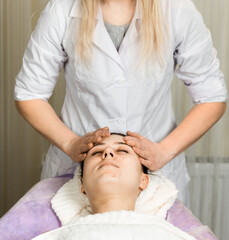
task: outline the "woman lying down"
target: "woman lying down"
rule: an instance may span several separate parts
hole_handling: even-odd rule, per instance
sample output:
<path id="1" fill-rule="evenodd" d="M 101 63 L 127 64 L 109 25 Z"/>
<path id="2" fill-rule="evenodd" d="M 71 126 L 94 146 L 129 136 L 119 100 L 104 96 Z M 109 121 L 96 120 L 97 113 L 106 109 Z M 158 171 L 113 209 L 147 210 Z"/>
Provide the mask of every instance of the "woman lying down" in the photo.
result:
<path id="1" fill-rule="evenodd" d="M 58 229 L 48 232 L 34 238 L 37 240 L 66 239 L 70 240 L 77 239 L 98 239 L 102 240 L 113 239 L 126 240 L 130 239 L 175 240 L 185 239 L 186 240 L 194 240 L 195 238 L 174 226 L 165 220 L 167 211 L 173 204 L 176 198 L 177 192 L 174 184 L 158 172 L 147 174 L 147 169 L 141 165 L 136 154 L 130 146 L 126 145 L 122 135 L 113 133 L 88 151 L 87 157 L 83 163 L 77 166 L 74 178 L 61 187 L 57 193 L 51 201 L 54 210 L 62 223 L 62 227 Z"/>

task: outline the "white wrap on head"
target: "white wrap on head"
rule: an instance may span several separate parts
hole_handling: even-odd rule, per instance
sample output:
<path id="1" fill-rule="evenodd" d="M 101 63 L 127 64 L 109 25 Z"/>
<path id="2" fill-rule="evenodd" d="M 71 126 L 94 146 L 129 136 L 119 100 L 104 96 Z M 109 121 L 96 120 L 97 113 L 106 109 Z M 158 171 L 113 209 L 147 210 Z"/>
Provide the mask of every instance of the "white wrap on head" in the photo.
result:
<path id="1" fill-rule="evenodd" d="M 63 226 L 75 222 L 79 217 L 88 215 L 92 213 L 88 197 L 81 192 L 81 168 L 79 163 L 76 169 L 74 174 L 74 178 L 70 180 L 61 187 L 54 196 L 51 201 L 51 205 L 54 211 L 60 220 Z M 153 215 L 165 219 L 168 210 L 174 203 L 176 199 L 178 191 L 173 183 L 168 179 L 162 175 L 159 171 L 153 172 L 148 170 L 149 180 L 148 187 L 144 190 L 142 190 L 138 197 L 136 202 L 134 211 L 147 214 Z"/>

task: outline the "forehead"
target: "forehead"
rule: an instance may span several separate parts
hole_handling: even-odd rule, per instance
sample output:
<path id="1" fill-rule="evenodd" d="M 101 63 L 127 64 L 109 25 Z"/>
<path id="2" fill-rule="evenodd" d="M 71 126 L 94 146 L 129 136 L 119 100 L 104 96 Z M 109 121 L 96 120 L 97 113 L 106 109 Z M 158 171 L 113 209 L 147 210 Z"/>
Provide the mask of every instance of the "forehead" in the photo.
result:
<path id="1" fill-rule="evenodd" d="M 99 143 L 103 143 L 103 145 L 114 144 L 116 143 L 114 142 L 121 142 L 125 143 L 124 139 L 123 141 L 123 136 L 114 134 L 113 134 L 108 137 L 102 138 L 102 141 Z"/>

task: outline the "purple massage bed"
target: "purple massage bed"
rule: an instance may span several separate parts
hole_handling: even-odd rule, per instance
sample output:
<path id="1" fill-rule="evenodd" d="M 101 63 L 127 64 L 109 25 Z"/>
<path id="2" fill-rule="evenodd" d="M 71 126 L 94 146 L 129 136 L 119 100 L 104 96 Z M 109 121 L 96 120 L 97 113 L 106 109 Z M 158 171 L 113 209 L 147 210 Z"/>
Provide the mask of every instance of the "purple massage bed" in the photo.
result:
<path id="1" fill-rule="evenodd" d="M 34 186 L 0 219 L 0 240 L 28 240 L 40 234 L 60 227 L 61 223 L 53 211 L 50 205 L 50 200 L 61 186 L 74 176 L 72 175 L 65 175 L 60 177 L 47 179 L 39 182 Z M 198 219 L 192 214 L 190 210 L 183 205 L 179 200 L 176 200 L 172 208 L 167 212 L 167 221 L 171 223 L 177 227 L 193 236 L 199 240 L 216 240 L 216 237 L 207 226 L 202 225 Z"/>

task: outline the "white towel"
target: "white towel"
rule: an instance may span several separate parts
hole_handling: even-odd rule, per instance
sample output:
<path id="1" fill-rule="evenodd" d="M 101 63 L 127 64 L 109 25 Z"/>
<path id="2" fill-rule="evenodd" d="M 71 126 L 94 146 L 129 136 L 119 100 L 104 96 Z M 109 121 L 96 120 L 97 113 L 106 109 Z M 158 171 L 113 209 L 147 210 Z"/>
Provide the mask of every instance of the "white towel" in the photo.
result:
<path id="1" fill-rule="evenodd" d="M 149 182 L 148 187 L 144 190 L 142 190 L 138 197 L 136 202 L 134 211 L 140 213 L 150 214 L 152 216 L 156 216 L 165 219 L 168 210 L 174 203 L 176 199 L 178 191 L 173 183 L 168 179 L 162 175 L 159 171 L 155 172 L 148 171 L 149 178 Z M 63 226 L 73 223 L 81 216 L 86 216 L 92 213 L 89 201 L 86 195 L 81 192 L 81 178 L 80 180 L 81 170 L 80 165 L 78 165 L 76 169 L 74 174 L 74 178 L 70 180 L 62 186 L 51 200 L 51 205 L 54 211 L 60 220 Z"/>
<path id="2" fill-rule="evenodd" d="M 152 216 L 148 214 L 143 214 L 132 211 L 122 210 L 120 211 L 113 211 L 89 215 L 88 216 L 80 217 L 75 223 L 67 225 L 52 231 L 46 233 L 34 238 L 33 240 L 74 240 L 78 239 L 91 240 L 160 240 L 196 240 L 195 238 L 179 229 L 171 224 L 165 220 L 158 217 Z"/>

